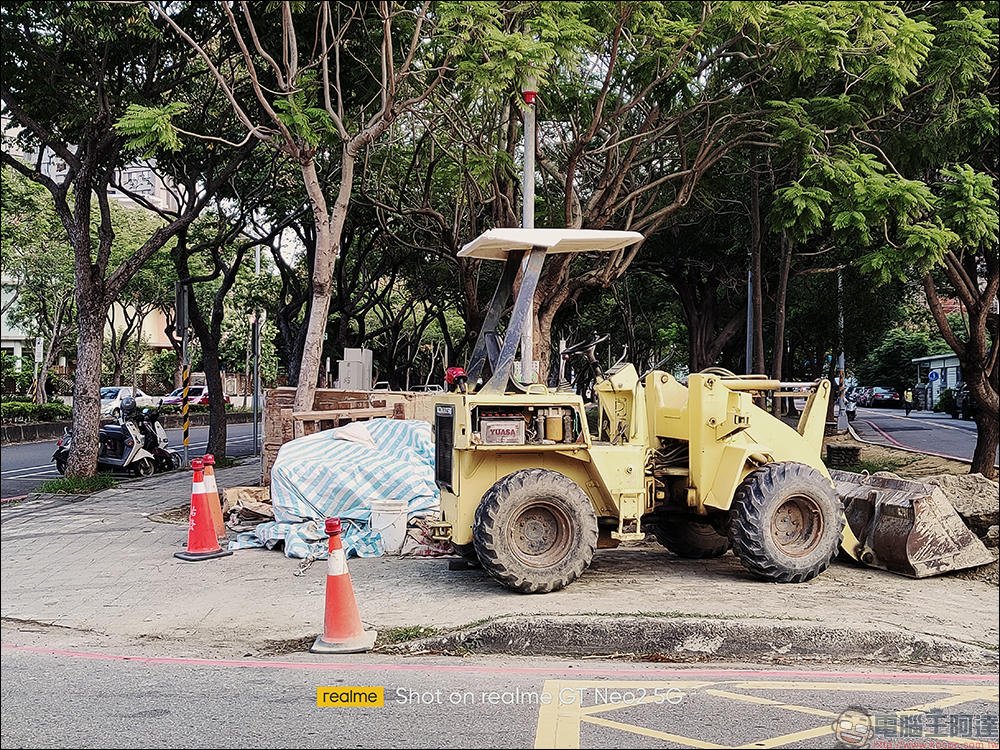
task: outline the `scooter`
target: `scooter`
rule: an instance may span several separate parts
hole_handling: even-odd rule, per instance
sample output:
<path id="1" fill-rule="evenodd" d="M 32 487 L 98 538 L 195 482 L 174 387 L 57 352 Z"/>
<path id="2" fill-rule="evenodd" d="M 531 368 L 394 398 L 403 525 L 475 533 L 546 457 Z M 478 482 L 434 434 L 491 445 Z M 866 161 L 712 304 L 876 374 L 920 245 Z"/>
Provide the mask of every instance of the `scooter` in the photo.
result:
<path id="1" fill-rule="evenodd" d="M 139 426 L 145 438 L 144 447 L 154 458 L 157 471 L 165 472 L 180 468 L 182 461 L 180 454 L 175 450 L 168 448 L 168 439 L 164 428 L 159 419 L 159 412 L 152 408 L 146 407 L 141 410 Z"/>
<path id="2" fill-rule="evenodd" d="M 122 405 L 122 412 L 118 419 L 118 423 L 106 425 L 99 430 L 98 470 L 126 471 L 137 476 L 151 476 L 157 471 L 157 464 L 153 455 L 145 447 L 146 438 L 135 420 L 136 406 L 133 398 L 125 398 Z M 63 437 L 59 440 L 51 460 L 55 461 L 57 470 L 61 474 L 65 474 L 72 441 L 72 431 L 66 427 Z"/>

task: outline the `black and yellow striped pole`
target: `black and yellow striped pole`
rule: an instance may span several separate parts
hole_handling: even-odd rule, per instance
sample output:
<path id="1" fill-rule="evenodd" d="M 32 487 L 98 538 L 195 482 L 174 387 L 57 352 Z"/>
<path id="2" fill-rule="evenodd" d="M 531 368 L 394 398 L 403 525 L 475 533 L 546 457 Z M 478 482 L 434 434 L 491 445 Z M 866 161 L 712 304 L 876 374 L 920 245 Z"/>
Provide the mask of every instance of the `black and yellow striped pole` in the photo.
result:
<path id="1" fill-rule="evenodd" d="M 189 363 L 184 361 L 183 378 L 182 412 L 183 424 L 183 434 L 184 456 L 185 465 L 189 465 L 188 449 L 189 451 L 189 432 L 190 428 L 189 403 L 190 368 Z"/>
<path id="2" fill-rule="evenodd" d="M 189 407 L 190 365 L 188 354 L 188 299 L 186 286 L 180 282 L 175 282 L 175 310 L 176 328 L 181 334 L 182 343 L 181 354 L 181 362 L 183 370 L 183 388 L 182 405 L 183 427 L 184 465 L 189 467 L 189 429 L 190 425 L 189 414 Z"/>

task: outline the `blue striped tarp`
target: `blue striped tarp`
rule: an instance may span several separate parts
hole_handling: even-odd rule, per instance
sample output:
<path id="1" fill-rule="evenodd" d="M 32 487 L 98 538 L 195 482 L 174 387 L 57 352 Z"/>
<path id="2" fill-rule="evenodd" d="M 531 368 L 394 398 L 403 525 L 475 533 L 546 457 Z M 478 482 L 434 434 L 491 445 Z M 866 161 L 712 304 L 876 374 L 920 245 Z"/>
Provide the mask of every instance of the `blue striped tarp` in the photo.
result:
<path id="1" fill-rule="evenodd" d="M 344 524 L 341 541 L 348 556 L 372 557 L 384 554 L 384 546 L 379 532 L 370 528 L 371 501 L 407 501 L 408 519 L 439 511 L 439 493 L 434 481 L 434 456 L 430 424 L 419 420 L 376 419 L 362 423 L 375 443 L 376 449 L 336 437 L 339 430 L 328 430 L 291 441 L 281 446 L 271 471 L 271 500 L 276 520 L 258 525 L 254 531 L 241 534 L 228 548 L 272 547 L 283 542 L 286 557 L 326 559 L 328 546 L 323 528 L 326 518 L 340 517 Z"/>

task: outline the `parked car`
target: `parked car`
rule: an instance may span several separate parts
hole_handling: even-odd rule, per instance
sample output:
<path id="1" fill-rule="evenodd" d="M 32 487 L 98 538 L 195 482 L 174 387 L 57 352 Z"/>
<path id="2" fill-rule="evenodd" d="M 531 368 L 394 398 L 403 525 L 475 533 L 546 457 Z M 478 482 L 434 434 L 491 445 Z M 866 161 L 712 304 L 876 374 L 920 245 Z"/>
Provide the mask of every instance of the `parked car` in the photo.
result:
<path id="1" fill-rule="evenodd" d="M 895 389 L 883 387 L 874 387 L 870 394 L 868 406 L 873 407 L 898 407 L 902 406 L 902 400 L 899 394 Z"/>
<path id="2" fill-rule="evenodd" d="M 413 392 L 443 392 L 444 390 L 440 384 L 422 384 L 420 385 L 414 385 L 409 389 Z"/>
<path id="3" fill-rule="evenodd" d="M 188 401 L 189 405 L 209 405 L 209 394 L 207 385 L 195 385 L 188 388 Z M 162 399 L 163 405 L 181 405 L 183 400 L 183 386 L 173 391 Z M 230 397 L 225 394 L 224 399 L 226 404 L 232 403 Z"/>
<path id="4" fill-rule="evenodd" d="M 134 397 L 138 408 L 148 407 L 155 408 L 161 405 L 161 398 L 150 396 L 138 388 L 134 389 L 126 386 L 101 387 L 100 394 L 101 416 L 118 417 L 121 412 L 121 401 L 130 396 Z"/>
<path id="5" fill-rule="evenodd" d="M 980 410 L 979 404 L 973 399 L 966 382 L 960 382 L 953 390 L 954 405 L 951 412 L 952 419 L 960 416 L 966 420 L 972 419 Z"/>

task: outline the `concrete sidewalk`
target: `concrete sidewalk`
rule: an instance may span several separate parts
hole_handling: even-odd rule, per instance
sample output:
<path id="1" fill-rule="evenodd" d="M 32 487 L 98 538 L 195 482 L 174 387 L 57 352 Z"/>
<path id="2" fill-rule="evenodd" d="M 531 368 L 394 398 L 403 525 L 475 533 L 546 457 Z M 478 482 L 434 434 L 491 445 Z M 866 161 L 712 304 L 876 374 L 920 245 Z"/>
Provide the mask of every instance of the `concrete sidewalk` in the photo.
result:
<path id="1" fill-rule="evenodd" d="M 956 576 L 914 580 L 840 561 L 812 582 L 796 585 L 767 584 L 751 577 L 731 554 L 709 561 L 681 560 L 652 542 L 616 550 L 599 550 L 590 569 L 567 589 L 547 595 L 521 595 L 506 590 L 480 570 L 449 570 L 450 558 L 387 557 L 350 560 L 349 567 L 362 621 L 380 632 L 380 649 L 392 652 L 438 650 L 559 654 L 655 654 L 663 661 L 731 660 L 773 662 L 849 660 L 946 667 L 977 672 L 997 669 L 999 598 L 997 586 Z M 80 648 L 98 645 L 135 653 L 213 658 L 265 657 L 307 650 L 323 625 L 326 564 L 306 565 L 277 551 L 241 550 L 219 559 L 188 564 L 172 556 L 188 541 L 183 511 L 156 517 L 190 505 L 191 473 L 183 471 L 124 483 L 119 487 L 86 497 L 34 496 L 0 510 L 3 642 Z M 218 487 L 253 486 L 259 479 L 259 461 L 252 460 L 217 472 Z M 429 628 L 434 636 L 400 646 L 386 644 L 420 628 Z"/>

